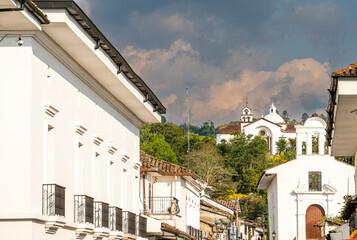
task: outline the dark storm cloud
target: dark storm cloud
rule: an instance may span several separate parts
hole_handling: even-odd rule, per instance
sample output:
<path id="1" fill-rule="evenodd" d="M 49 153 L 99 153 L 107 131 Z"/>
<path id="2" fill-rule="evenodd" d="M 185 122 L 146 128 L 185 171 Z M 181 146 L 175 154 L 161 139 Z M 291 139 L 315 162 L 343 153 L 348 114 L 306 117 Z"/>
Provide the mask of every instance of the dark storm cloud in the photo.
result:
<path id="1" fill-rule="evenodd" d="M 356 20 L 354 12 L 348 10 L 354 2 L 344 0 L 338 1 L 288 1 L 276 0 L 236 1 L 232 0 L 222 1 L 204 0 L 206 1 L 140 0 L 136 1 L 130 0 L 80 0 L 80 4 L 90 11 L 91 19 L 120 51 L 136 71 L 152 89 L 167 107 L 167 118 L 177 123 L 183 122 L 185 113 L 185 88 L 189 86 L 191 96 L 192 118 L 196 124 L 210 119 L 218 123 L 223 123 L 238 119 L 244 99 L 247 95 L 256 117 L 265 113 L 272 100 L 281 111 L 285 109 L 298 119 L 303 112 L 322 112 L 327 102 L 327 90 L 329 83 L 330 71 L 345 61 L 345 52 L 352 56 L 352 61 L 357 61 L 357 45 L 355 41 L 356 34 L 351 27 Z"/>

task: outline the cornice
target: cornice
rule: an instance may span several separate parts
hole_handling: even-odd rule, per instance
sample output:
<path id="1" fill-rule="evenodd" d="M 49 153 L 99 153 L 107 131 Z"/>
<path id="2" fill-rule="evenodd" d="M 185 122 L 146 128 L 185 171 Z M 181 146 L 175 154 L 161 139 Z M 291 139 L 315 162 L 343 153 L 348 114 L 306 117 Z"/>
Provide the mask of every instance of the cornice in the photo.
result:
<path id="1" fill-rule="evenodd" d="M 85 70 L 71 57 L 58 45 L 46 34 L 42 32 L 37 32 L 31 35 L 37 42 L 49 52 L 65 66 L 83 82 L 108 103 L 112 107 L 122 115 L 130 122 L 136 127 L 140 129 L 143 124 L 143 122 L 131 111 L 120 101 L 115 97 L 102 85 L 93 77 Z"/>

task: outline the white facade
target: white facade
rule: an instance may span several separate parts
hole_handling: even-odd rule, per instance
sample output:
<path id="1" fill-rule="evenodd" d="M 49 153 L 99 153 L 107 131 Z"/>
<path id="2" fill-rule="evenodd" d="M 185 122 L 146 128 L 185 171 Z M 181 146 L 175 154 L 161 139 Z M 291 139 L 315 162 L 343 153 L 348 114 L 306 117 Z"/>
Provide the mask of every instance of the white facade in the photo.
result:
<path id="1" fill-rule="evenodd" d="M 357 70 L 356 72 L 357 63 L 355 63 L 332 73 L 331 80 L 331 85 L 329 91 L 330 95 L 328 109 L 327 108 L 328 118 L 327 137 L 328 143 L 331 147 L 331 154 L 334 156 L 350 156 L 357 160 L 357 130 L 356 126 L 357 118 L 356 112 L 357 100 Z M 355 182 L 357 182 L 357 161 L 355 161 Z M 357 191 L 357 183 L 356 185 L 356 193 Z"/>
<path id="2" fill-rule="evenodd" d="M 201 180 L 198 176 L 187 169 L 166 161 L 155 158 L 147 154 L 142 152 L 142 163 L 140 183 L 140 211 L 146 215 L 163 223 L 166 223 L 175 228 L 183 232 L 193 235 L 190 230 L 200 230 L 200 199 L 207 184 Z M 158 232 L 148 232 L 148 234 L 153 235 Z M 160 231 L 159 235 L 163 235 Z M 154 165 L 151 166 L 151 161 Z"/>
<path id="3" fill-rule="evenodd" d="M 112 60 L 101 48 L 95 49 L 96 43 L 71 15 L 65 10 L 44 10 L 51 23 L 43 26 L 26 6 L 23 11 L 1 13 L 0 21 L 11 21 L 12 25 L 0 25 L 0 111 L 2 115 L 0 122 L 0 149 L 3 159 L 0 169 L 0 188 L 3 195 L 0 202 L 5 207 L 0 209 L 0 235 L 2 239 L 123 239 L 125 230 L 117 230 L 105 225 L 106 220 L 113 224 L 104 214 L 112 214 L 112 207 L 116 207 L 139 216 L 139 180 L 140 176 L 139 141 L 140 127 L 145 122 L 159 122 L 160 115 L 150 102 L 143 103 L 146 97 L 130 80 L 123 71 L 117 74 L 117 67 Z M 85 217 L 84 206 L 79 202 L 91 198 L 94 202 L 93 223 Z M 0 0 L 0 7 L 20 7 L 9 0 Z M 19 45 L 19 35 L 23 43 Z M 64 210 L 62 215 L 56 212 Z M 107 205 L 110 212 L 105 211 Z"/>
<path id="4" fill-rule="evenodd" d="M 344 195 L 355 195 L 354 168 L 347 164 L 337 161 L 331 156 L 324 154 L 324 151 L 320 151 L 319 154 L 297 154 L 297 158 L 286 163 L 264 171 L 258 184 L 258 189 L 268 189 L 268 203 L 270 234 L 276 232 L 276 239 L 282 240 L 289 239 L 306 240 L 306 215 L 308 207 L 313 206 L 319 206 L 327 217 L 333 217 L 338 215 L 341 210 Z M 322 119 L 316 118 L 310 118 L 306 122 L 304 127 L 297 128 L 297 143 L 303 142 L 310 133 L 318 132 L 325 127 Z M 317 190 L 312 188 L 310 175 L 312 171 L 320 173 L 320 185 L 321 189 Z M 325 142 L 322 137 L 320 142 Z"/>
<path id="5" fill-rule="evenodd" d="M 245 121 L 241 119 L 240 127 L 239 131 L 248 135 L 259 136 L 263 138 L 267 143 L 271 154 L 274 155 L 276 154 L 276 142 L 282 139 L 296 138 L 295 126 L 286 124 L 282 117 L 277 113 L 276 108 L 273 103 L 269 109 L 269 113 L 263 118 L 253 121 L 253 116 L 249 114 L 251 114 L 251 110 L 247 107 L 244 108 L 242 112 L 242 117 L 247 113 L 252 118 L 244 118 L 250 121 Z M 226 129 L 221 130 L 217 131 L 216 136 L 216 145 L 224 142 L 229 142 L 235 136 L 230 133 L 237 131 L 232 125 Z M 228 128 L 233 127 L 231 132 Z M 288 128 L 288 126 L 293 126 L 293 128 Z M 247 112 L 244 111 L 247 110 Z"/>

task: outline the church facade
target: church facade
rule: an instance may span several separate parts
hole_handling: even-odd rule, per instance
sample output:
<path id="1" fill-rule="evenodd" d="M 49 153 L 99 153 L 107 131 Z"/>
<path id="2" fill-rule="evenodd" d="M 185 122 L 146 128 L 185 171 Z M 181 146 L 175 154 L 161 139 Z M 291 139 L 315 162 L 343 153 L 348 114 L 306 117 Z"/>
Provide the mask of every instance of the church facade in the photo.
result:
<path id="1" fill-rule="evenodd" d="M 336 160 L 328 154 L 324 147 L 325 145 L 325 138 L 323 134 L 327 125 L 321 118 L 313 117 L 307 120 L 304 125 L 296 126 L 297 150 L 297 158 L 272 168 L 265 170 L 261 176 L 257 186 L 261 190 L 267 190 L 270 234 L 270 240 L 274 234 L 276 240 L 295 239 L 300 240 L 317 239 L 321 239 L 323 234 L 319 228 L 313 226 L 321 220 L 323 216 L 328 217 L 334 217 L 339 214 L 343 201 L 343 195 L 355 195 L 354 171 L 354 167 Z M 315 153 L 312 150 L 312 138 L 318 137 L 318 147 Z M 306 144 L 306 148 L 302 147 Z"/>
<path id="2" fill-rule="evenodd" d="M 216 143 L 218 144 L 227 142 L 234 137 L 234 132 L 241 132 L 250 135 L 259 136 L 266 141 L 272 155 L 276 155 L 276 142 L 283 138 L 283 139 L 296 138 L 296 127 L 292 124 L 286 124 L 283 118 L 277 113 L 277 109 L 273 103 L 269 109 L 269 114 L 262 118 L 258 119 L 254 121 L 252 111 L 247 105 L 242 109 L 241 117 L 241 121 L 235 125 L 228 125 L 223 127 L 218 131 L 216 133 Z"/>

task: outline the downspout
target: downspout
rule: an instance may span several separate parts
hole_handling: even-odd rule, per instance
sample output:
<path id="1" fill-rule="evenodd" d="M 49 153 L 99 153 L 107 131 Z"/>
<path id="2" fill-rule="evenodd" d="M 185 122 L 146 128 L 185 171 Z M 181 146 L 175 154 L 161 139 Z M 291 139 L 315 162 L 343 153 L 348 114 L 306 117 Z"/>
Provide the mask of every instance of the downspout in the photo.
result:
<path id="1" fill-rule="evenodd" d="M 144 214 L 146 214 L 146 192 L 145 188 L 146 190 L 145 183 L 145 178 L 146 176 L 144 171 L 143 174 L 143 202 Z"/>

